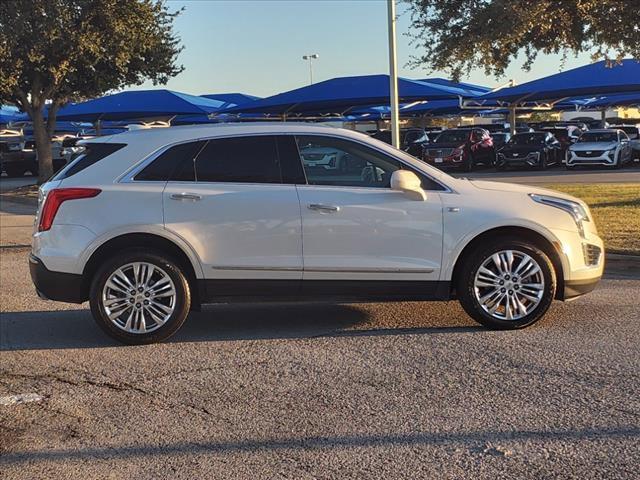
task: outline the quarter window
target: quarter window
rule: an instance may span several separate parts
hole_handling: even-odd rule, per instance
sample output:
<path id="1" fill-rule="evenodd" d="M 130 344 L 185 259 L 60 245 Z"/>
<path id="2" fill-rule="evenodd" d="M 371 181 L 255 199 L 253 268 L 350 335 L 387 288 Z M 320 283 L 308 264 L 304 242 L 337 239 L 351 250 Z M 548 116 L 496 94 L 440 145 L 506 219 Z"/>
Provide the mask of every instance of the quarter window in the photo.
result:
<path id="1" fill-rule="evenodd" d="M 166 181 L 170 179 L 180 181 L 194 181 L 193 164 L 194 160 L 204 145 L 203 141 L 185 143 L 173 146 L 160 155 L 151 163 L 147 166 L 135 176 L 135 180 L 142 181 Z"/>

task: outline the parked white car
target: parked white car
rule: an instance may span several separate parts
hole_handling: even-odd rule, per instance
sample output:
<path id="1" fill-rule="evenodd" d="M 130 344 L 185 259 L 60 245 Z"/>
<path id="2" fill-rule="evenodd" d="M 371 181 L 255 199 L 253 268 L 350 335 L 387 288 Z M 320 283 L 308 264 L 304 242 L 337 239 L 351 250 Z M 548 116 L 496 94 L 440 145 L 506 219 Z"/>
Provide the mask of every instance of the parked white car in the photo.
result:
<path id="1" fill-rule="evenodd" d="M 617 129 L 598 129 L 584 132 L 575 143 L 567 150 L 566 165 L 567 169 L 582 165 L 602 165 L 617 168 L 621 168 L 626 164 L 633 160 L 631 143 L 629 138 L 624 131 Z"/>
<path id="2" fill-rule="evenodd" d="M 459 299 L 468 314 L 487 327 L 507 329 L 522 328 L 540 320 L 554 299 L 566 300 L 592 291 L 602 275 L 604 250 L 587 206 L 580 200 L 551 190 L 501 183 L 455 179 L 386 144 L 353 131 L 297 124 L 242 124 L 144 130 L 88 140 L 85 152 L 41 188 L 30 265 L 32 278 L 41 297 L 74 303 L 89 300 L 96 322 L 113 337 L 127 343 L 148 343 L 166 339 L 182 325 L 190 309 L 197 309 L 202 303 L 282 300 L 379 301 Z M 339 175 L 324 169 L 305 169 L 299 150 L 300 145 L 344 151 L 362 171 L 346 171 Z"/>

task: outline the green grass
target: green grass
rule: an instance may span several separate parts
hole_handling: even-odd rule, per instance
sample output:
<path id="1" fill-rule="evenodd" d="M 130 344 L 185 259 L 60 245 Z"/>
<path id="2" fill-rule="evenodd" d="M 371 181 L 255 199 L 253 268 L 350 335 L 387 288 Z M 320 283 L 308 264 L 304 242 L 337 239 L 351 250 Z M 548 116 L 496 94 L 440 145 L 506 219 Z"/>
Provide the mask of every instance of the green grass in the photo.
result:
<path id="1" fill-rule="evenodd" d="M 570 194 L 583 200 L 589 205 L 600 236 L 604 239 L 606 250 L 611 253 L 622 253 L 640 255 L 640 183 L 610 183 L 606 184 L 550 184 L 545 186 L 549 188 Z"/>

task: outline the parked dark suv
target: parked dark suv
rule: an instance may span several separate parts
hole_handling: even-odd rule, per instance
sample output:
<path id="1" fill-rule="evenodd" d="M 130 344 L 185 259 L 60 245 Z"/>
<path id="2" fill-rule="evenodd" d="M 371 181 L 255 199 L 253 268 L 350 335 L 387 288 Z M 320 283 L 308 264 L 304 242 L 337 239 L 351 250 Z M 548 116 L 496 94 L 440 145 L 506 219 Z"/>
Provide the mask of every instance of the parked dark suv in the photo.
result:
<path id="1" fill-rule="evenodd" d="M 515 135 L 497 152 L 496 163 L 496 169 L 505 169 L 512 166 L 535 168 L 542 170 L 550 165 L 554 165 L 562 161 L 562 154 L 560 142 L 549 132 L 536 132 L 532 133 L 519 133 Z"/>
<path id="2" fill-rule="evenodd" d="M 428 144 L 429 137 L 423 128 L 407 128 L 400 130 L 400 148 L 405 151 L 419 158 L 422 157 L 424 145 Z M 391 134 L 391 130 L 379 130 L 372 135 L 372 138 L 383 141 L 388 144 L 392 144 Z"/>
<path id="3" fill-rule="evenodd" d="M 544 131 L 553 134 L 560 144 L 563 157 L 564 159 L 566 152 L 570 146 L 574 144 L 583 132 L 583 130 L 577 126 L 568 125 L 570 126 L 552 127 L 544 127 L 539 131 Z"/>
<path id="4" fill-rule="evenodd" d="M 495 152 L 492 139 L 488 131 L 484 129 L 475 127 L 467 129 L 454 129 L 446 130 L 438 135 L 425 149 L 423 160 L 428 163 L 437 167 L 456 167 L 469 173 L 477 164 L 493 165 L 495 158 Z"/>

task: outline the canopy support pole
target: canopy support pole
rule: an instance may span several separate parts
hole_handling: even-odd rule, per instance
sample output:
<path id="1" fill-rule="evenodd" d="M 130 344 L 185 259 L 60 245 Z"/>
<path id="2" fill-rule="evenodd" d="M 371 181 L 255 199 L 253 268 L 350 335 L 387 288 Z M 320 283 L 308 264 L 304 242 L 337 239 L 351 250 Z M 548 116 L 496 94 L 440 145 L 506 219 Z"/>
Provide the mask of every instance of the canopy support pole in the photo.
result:
<path id="1" fill-rule="evenodd" d="M 99 119 L 98 118 L 94 124 L 94 128 L 96 133 L 96 136 L 101 136 L 101 120 Z"/>
<path id="2" fill-rule="evenodd" d="M 515 135 L 516 133 L 516 106 L 517 105 L 513 104 L 509 106 L 509 117 L 510 131 L 511 135 Z"/>
<path id="3" fill-rule="evenodd" d="M 392 145 L 397 148 L 400 148 L 399 122 L 398 107 L 398 92 L 397 69 L 396 34 L 396 25 L 395 0 L 387 0 L 388 10 L 388 25 L 389 47 L 389 68 L 390 90 L 390 98 L 391 116 L 390 120 L 391 126 L 391 133 Z"/>
<path id="4" fill-rule="evenodd" d="M 606 113 L 607 109 L 606 108 L 601 110 L 601 128 L 606 128 Z"/>

